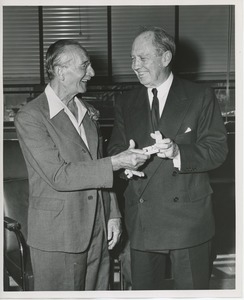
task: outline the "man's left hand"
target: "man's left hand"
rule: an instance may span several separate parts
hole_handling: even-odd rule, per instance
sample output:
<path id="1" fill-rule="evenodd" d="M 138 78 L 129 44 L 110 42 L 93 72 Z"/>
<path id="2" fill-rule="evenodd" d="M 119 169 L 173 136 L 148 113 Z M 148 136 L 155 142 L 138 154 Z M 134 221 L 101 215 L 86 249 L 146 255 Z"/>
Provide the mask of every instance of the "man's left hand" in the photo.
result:
<path id="1" fill-rule="evenodd" d="M 121 219 L 119 218 L 115 218 L 113 219 L 109 219 L 108 224 L 108 249 L 111 250 L 112 250 L 117 243 L 118 243 L 122 232 Z"/>
<path id="2" fill-rule="evenodd" d="M 158 136 L 158 134 L 152 133 L 151 132 L 151 137 L 155 139 L 156 141 L 157 142 L 153 145 L 159 149 L 159 151 L 157 154 L 157 156 L 161 158 L 165 158 L 174 159 L 179 153 L 179 148 L 177 144 L 175 142 L 168 138 L 161 138 L 161 140 Z"/>

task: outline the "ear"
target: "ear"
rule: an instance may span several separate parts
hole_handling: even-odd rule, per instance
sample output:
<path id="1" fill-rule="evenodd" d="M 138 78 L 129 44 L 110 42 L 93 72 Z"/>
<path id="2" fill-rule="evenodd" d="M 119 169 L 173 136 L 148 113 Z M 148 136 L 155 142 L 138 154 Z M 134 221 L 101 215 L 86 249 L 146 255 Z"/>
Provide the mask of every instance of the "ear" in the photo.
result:
<path id="1" fill-rule="evenodd" d="M 165 51 L 162 56 L 162 63 L 164 67 L 167 67 L 170 63 L 172 59 L 172 53 L 169 51 Z"/>
<path id="2" fill-rule="evenodd" d="M 60 81 L 64 81 L 65 77 L 64 70 L 64 68 L 60 66 L 56 66 L 55 68 L 55 72 L 56 76 Z"/>

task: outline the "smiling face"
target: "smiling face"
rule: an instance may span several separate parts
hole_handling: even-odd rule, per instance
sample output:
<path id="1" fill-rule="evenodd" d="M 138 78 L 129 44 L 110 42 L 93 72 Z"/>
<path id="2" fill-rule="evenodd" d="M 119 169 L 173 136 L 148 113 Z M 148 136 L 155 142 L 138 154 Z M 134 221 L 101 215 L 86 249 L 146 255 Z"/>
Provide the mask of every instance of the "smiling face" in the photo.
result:
<path id="1" fill-rule="evenodd" d="M 132 60 L 132 68 L 141 83 L 142 84 L 147 87 L 157 87 L 165 81 L 169 75 L 169 71 L 168 66 L 172 57 L 171 53 L 168 50 L 160 55 L 157 50 L 153 43 L 154 33 L 149 31 L 143 33 L 136 38 L 132 46 L 131 56 Z"/>
<path id="2" fill-rule="evenodd" d="M 63 86 L 67 93 L 71 95 L 75 95 L 79 93 L 85 93 L 87 89 L 87 81 L 91 79 L 95 74 L 88 56 L 83 50 L 77 47 L 73 46 L 68 46 L 64 54 L 63 61 L 65 61 L 61 68 L 61 81 Z"/>

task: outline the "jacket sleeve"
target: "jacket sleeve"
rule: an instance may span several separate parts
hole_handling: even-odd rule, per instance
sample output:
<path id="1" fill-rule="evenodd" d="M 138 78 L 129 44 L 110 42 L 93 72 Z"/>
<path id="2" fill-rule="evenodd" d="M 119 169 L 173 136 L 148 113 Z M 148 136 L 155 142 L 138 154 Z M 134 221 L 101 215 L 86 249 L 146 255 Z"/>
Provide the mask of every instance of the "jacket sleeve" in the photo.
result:
<path id="1" fill-rule="evenodd" d="M 201 113 L 199 115 L 196 130 L 196 136 L 193 142 L 189 143 L 175 139 L 179 147 L 181 158 L 181 173 L 202 172 L 211 170 L 220 166 L 226 158 L 228 152 L 227 143 L 227 136 L 226 131 L 221 114 L 218 102 L 211 88 L 207 88 L 204 93 L 202 101 Z"/>
<path id="2" fill-rule="evenodd" d="M 54 189 L 60 191 L 70 191 L 97 188 L 111 188 L 113 184 L 113 174 L 111 160 L 109 157 L 96 160 L 92 160 L 87 153 L 81 153 L 81 160 L 72 162 L 63 157 L 47 129 L 42 119 L 42 115 L 36 111 L 31 110 L 25 111 L 22 110 L 16 115 L 15 122 L 16 129 L 20 144 L 26 161 L 29 166 L 29 172 L 37 174 Z"/>
<path id="3" fill-rule="evenodd" d="M 109 219 L 117 218 L 121 218 L 121 215 L 120 210 L 118 204 L 117 197 L 115 193 L 116 192 L 111 191 L 110 194 L 110 212 Z"/>

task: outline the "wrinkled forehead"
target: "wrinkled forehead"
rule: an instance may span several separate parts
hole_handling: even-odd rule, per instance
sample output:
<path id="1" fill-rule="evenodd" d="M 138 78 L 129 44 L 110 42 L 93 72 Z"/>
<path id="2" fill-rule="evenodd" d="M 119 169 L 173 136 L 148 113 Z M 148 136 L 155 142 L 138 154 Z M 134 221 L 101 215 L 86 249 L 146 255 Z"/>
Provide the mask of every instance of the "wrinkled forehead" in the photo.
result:
<path id="1" fill-rule="evenodd" d="M 156 48 L 153 43 L 154 36 L 153 32 L 152 32 L 148 31 L 150 32 L 145 32 L 136 37 L 132 45 L 132 49 L 131 52 L 132 54 L 136 52 L 137 53 L 147 53 L 156 51 Z"/>

